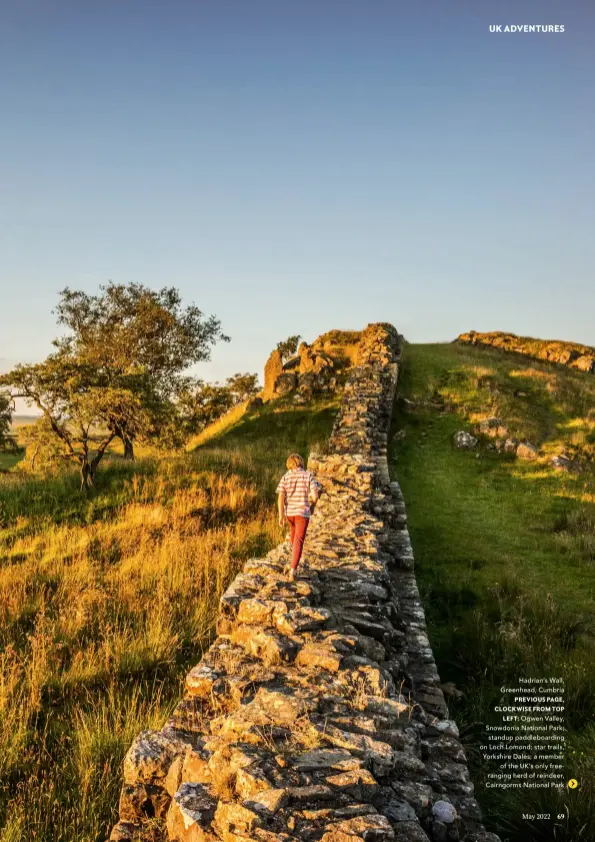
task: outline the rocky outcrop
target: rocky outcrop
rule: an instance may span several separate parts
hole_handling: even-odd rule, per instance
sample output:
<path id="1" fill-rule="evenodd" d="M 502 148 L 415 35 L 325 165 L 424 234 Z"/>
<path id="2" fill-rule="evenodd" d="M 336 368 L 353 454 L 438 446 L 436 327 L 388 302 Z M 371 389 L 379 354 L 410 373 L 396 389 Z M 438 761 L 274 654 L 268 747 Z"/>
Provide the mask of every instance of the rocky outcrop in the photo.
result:
<path id="1" fill-rule="evenodd" d="M 320 336 L 312 345 L 302 342 L 298 349 L 297 355 L 283 364 L 281 356 L 278 350 L 273 351 L 265 366 L 265 383 L 263 395 L 266 400 L 296 392 L 296 402 L 305 403 L 316 393 L 332 392 L 344 381 L 346 372 L 355 364 L 360 332 L 334 330 Z"/>
<path id="2" fill-rule="evenodd" d="M 537 359 L 569 366 L 584 372 L 595 373 L 595 348 L 577 343 L 554 340 L 540 340 L 527 337 L 520 337 L 514 334 L 501 332 L 480 333 L 470 331 L 457 337 L 458 342 L 480 346 L 489 346 L 510 352 L 514 352 Z"/>
<path id="3" fill-rule="evenodd" d="M 450 719 L 427 634 L 424 614 L 416 584 L 404 504 L 398 484 L 390 480 L 386 455 L 388 431 L 398 371 L 400 337 L 391 325 L 375 324 L 361 334 L 357 365 L 352 368 L 326 453 L 310 457 L 309 464 L 324 488 L 309 529 L 303 566 L 293 583 L 283 572 L 291 550 L 287 541 L 262 558 L 249 560 L 221 599 L 216 641 L 187 676 L 185 695 L 161 731 L 141 733 L 126 756 L 119 822 L 111 835 L 114 840 L 142 839 L 144 820 L 161 820 L 168 838 L 180 842 L 406 842 L 500 842 L 484 829 L 455 723 Z"/>
<path id="4" fill-rule="evenodd" d="M 492 416 L 481 420 L 476 428 L 479 435 L 483 436 L 492 440 L 488 447 L 489 450 L 495 450 L 500 453 L 511 454 L 516 454 L 518 459 L 531 461 L 537 459 L 539 455 L 538 449 L 532 443 L 525 441 L 521 441 L 509 435 L 509 431 L 502 419 Z M 456 436 L 469 436 L 469 433 L 457 433 Z M 473 447 L 478 444 L 478 440 L 471 436 L 474 442 Z M 464 447 L 464 445 L 456 445 L 460 447 Z"/>
<path id="5" fill-rule="evenodd" d="M 263 399 L 268 400 L 275 394 L 275 386 L 277 379 L 283 372 L 283 361 L 282 356 L 279 350 L 275 349 L 269 357 L 265 365 L 264 374 L 264 378 Z"/>

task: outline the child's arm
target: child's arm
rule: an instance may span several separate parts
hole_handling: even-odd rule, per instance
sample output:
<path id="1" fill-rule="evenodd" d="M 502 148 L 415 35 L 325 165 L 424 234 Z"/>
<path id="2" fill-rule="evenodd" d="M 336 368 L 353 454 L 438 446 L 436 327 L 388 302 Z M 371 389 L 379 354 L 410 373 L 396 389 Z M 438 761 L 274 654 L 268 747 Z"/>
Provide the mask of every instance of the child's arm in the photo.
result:
<path id="1" fill-rule="evenodd" d="M 311 475 L 310 486 L 310 509 L 313 514 L 316 505 L 320 496 L 321 490 L 321 486 L 315 478 Z"/>
<path id="2" fill-rule="evenodd" d="M 283 489 L 278 495 L 278 506 L 279 522 L 280 526 L 284 526 L 286 521 L 285 510 L 285 505 L 286 493 Z"/>
<path id="3" fill-rule="evenodd" d="M 279 521 L 280 526 L 284 526 L 286 522 L 285 507 L 286 501 L 285 474 L 281 479 L 276 489 Z"/>

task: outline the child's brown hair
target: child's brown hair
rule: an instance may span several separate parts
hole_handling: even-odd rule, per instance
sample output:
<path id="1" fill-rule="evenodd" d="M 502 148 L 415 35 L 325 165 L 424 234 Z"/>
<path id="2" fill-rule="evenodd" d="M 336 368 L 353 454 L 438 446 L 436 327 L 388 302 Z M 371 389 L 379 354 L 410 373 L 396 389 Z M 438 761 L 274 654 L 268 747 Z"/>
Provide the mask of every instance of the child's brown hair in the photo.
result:
<path id="1" fill-rule="evenodd" d="M 290 470 L 298 468 L 304 468 L 304 460 L 300 455 L 296 453 L 291 453 L 287 459 L 286 463 L 286 467 Z"/>

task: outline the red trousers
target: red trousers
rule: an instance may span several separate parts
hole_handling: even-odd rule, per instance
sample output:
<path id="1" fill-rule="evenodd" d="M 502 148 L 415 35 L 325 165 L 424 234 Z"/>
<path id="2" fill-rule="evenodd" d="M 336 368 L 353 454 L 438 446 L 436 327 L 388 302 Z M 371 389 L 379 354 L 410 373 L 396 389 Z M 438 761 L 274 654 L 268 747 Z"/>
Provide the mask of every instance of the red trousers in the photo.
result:
<path id="1" fill-rule="evenodd" d="M 290 525 L 290 540 L 293 547 L 292 562 L 292 569 L 296 570 L 301 558 L 307 529 L 310 519 L 302 516 L 288 516 L 287 519 Z"/>

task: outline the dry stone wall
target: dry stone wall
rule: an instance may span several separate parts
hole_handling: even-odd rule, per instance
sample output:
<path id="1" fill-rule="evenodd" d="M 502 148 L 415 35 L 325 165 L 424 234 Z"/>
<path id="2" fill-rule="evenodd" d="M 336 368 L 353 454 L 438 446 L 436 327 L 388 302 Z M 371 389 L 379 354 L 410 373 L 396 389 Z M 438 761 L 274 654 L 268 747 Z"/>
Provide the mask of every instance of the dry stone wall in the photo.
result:
<path id="1" fill-rule="evenodd" d="M 398 484 L 390 481 L 387 462 L 387 437 L 398 372 L 400 337 L 391 325 L 373 324 L 362 333 L 356 366 L 352 369 L 326 455 L 312 455 L 308 466 L 316 473 L 324 489 L 308 531 L 304 561 L 294 582 L 283 572 L 291 550 L 287 541 L 262 558 L 248 561 L 222 598 L 216 641 L 186 679 L 186 694 L 161 732 L 141 732 L 126 755 L 119 821 L 110 838 L 122 842 L 145 838 L 143 829 L 158 819 L 165 825 L 165 838 L 182 842 L 435 842 L 500 842 L 484 829 L 455 723 L 449 717 L 429 641 L 415 578 L 404 504 Z"/>

